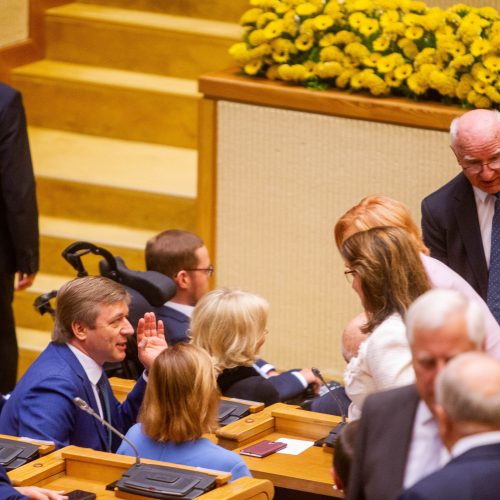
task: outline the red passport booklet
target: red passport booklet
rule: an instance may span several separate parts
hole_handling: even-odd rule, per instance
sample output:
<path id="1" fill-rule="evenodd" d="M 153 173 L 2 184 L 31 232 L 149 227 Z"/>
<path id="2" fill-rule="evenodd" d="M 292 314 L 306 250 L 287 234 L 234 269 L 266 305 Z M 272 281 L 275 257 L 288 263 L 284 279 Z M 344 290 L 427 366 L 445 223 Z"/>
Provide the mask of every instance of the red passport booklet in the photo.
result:
<path id="1" fill-rule="evenodd" d="M 286 447 L 287 445 L 286 443 L 276 442 L 274 441 L 264 440 L 254 444 L 241 450 L 240 449 L 240 454 L 254 457 L 261 458 L 267 456 L 280 450 Z"/>

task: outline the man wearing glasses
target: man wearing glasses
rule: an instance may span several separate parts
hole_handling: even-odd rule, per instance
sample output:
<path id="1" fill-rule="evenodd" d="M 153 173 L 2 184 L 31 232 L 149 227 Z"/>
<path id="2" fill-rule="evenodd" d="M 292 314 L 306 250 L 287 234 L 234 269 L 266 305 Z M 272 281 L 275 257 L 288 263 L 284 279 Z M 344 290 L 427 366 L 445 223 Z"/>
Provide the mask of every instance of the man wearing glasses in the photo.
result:
<path id="1" fill-rule="evenodd" d="M 422 225 L 424 240 L 431 251 L 432 256 L 442 261 L 462 276 L 487 302 L 496 319 L 500 321 L 500 202 L 496 196 L 500 189 L 500 112 L 480 109 L 467 112 L 453 121 L 450 130 L 451 147 L 462 169 L 461 173 L 441 188 L 424 199 L 422 203 Z"/>
<path id="2" fill-rule="evenodd" d="M 150 239 L 147 243 L 145 251 L 146 266 L 147 270 L 159 272 L 171 278 L 176 284 L 176 293 L 170 301 L 155 310 L 157 318 L 163 320 L 165 328 L 165 336 L 168 344 L 173 345 L 179 342 L 187 341 L 187 332 L 194 307 L 201 297 L 209 291 L 209 280 L 214 271 L 207 248 L 201 238 L 193 233 L 175 229 L 164 231 Z"/>

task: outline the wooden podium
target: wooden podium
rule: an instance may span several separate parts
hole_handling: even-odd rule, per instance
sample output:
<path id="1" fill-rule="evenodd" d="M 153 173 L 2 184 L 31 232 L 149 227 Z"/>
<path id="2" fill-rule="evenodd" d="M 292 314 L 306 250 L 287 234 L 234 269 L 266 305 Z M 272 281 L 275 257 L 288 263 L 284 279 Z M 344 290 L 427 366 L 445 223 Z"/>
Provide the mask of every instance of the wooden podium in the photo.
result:
<path id="1" fill-rule="evenodd" d="M 330 415 L 306 411 L 294 406 L 278 403 L 254 415 L 249 416 L 220 429 L 216 433 L 220 445 L 237 452 L 242 448 L 265 439 L 274 440 L 281 438 L 288 438 L 314 441 L 327 436 L 332 428 L 340 422 L 342 418 Z M 342 493 L 332 488 L 333 480 L 331 475 L 332 461 L 332 452 L 322 447 L 313 446 L 298 455 L 291 455 L 276 453 L 264 458 L 243 457 L 254 477 L 271 480 L 275 486 L 296 491 L 295 498 L 308 497 L 302 493 L 342 497 Z"/>
<path id="2" fill-rule="evenodd" d="M 99 499 L 125 498 L 129 499 L 146 500 L 150 498 L 123 492 L 105 490 L 107 485 L 119 479 L 125 471 L 135 463 L 135 459 L 131 457 L 96 451 L 90 449 L 73 446 L 69 446 L 50 454 L 8 473 L 14 486 L 39 486 L 68 492 L 77 489 L 94 492 Z M 229 484 L 230 473 L 214 471 L 144 459 L 144 463 L 152 464 L 167 465 L 181 469 L 207 473 L 216 477 L 217 488 L 199 497 L 201 499 L 239 499 L 268 500 L 274 497 L 274 488 L 270 481 L 252 478 L 240 478 Z"/>

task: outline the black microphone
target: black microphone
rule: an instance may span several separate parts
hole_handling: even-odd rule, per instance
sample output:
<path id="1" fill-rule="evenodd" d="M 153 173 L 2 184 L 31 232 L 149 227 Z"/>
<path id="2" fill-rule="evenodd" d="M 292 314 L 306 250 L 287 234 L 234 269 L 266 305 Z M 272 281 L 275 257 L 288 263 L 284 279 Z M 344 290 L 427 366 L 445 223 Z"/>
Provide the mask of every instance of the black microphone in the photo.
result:
<path id="1" fill-rule="evenodd" d="M 311 369 L 315 376 L 319 378 L 326 387 L 329 393 L 337 404 L 340 410 L 341 414 L 342 422 L 334 427 L 329 434 L 325 439 L 324 443 L 329 446 L 333 446 L 333 444 L 337 436 L 343 429 L 347 424 L 347 420 L 346 413 L 344 409 L 341 401 L 335 393 L 334 391 L 336 388 L 332 391 L 324 379 L 319 369 L 313 367 L 312 369 Z"/>
<path id="2" fill-rule="evenodd" d="M 135 460 L 136 458 L 135 466 L 141 466 L 140 456 L 138 451 L 136 447 L 131 441 L 108 422 L 102 418 L 99 414 L 94 411 L 87 402 L 82 399 L 76 396 L 73 400 L 77 407 L 95 418 L 102 424 L 109 429 L 127 443 L 133 450 L 135 454 Z"/>

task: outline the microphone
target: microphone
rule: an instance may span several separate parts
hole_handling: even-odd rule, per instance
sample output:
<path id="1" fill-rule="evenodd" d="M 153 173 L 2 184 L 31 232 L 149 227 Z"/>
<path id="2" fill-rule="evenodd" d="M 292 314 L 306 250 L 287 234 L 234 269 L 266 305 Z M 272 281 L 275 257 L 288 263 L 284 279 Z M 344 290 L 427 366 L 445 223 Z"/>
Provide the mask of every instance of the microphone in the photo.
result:
<path id="1" fill-rule="evenodd" d="M 311 369 L 315 376 L 319 378 L 326 387 L 329 393 L 339 408 L 341 413 L 342 422 L 334 427 L 329 434 L 325 439 L 324 443 L 329 446 L 333 446 L 333 442 L 334 442 L 337 436 L 343 429 L 347 424 L 346 413 L 344 409 L 341 401 L 338 397 L 334 392 L 336 388 L 334 390 L 330 389 L 330 388 L 324 379 L 319 369 L 313 367 L 312 369 Z"/>
<path id="2" fill-rule="evenodd" d="M 138 451 L 135 445 L 125 436 L 93 410 L 88 403 L 79 397 L 75 397 L 73 400 L 75 404 L 78 408 L 92 416 L 98 420 L 102 424 L 109 429 L 127 443 L 134 451 L 136 460 L 135 465 L 137 467 L 141 465 L 140 456 Z"/>

